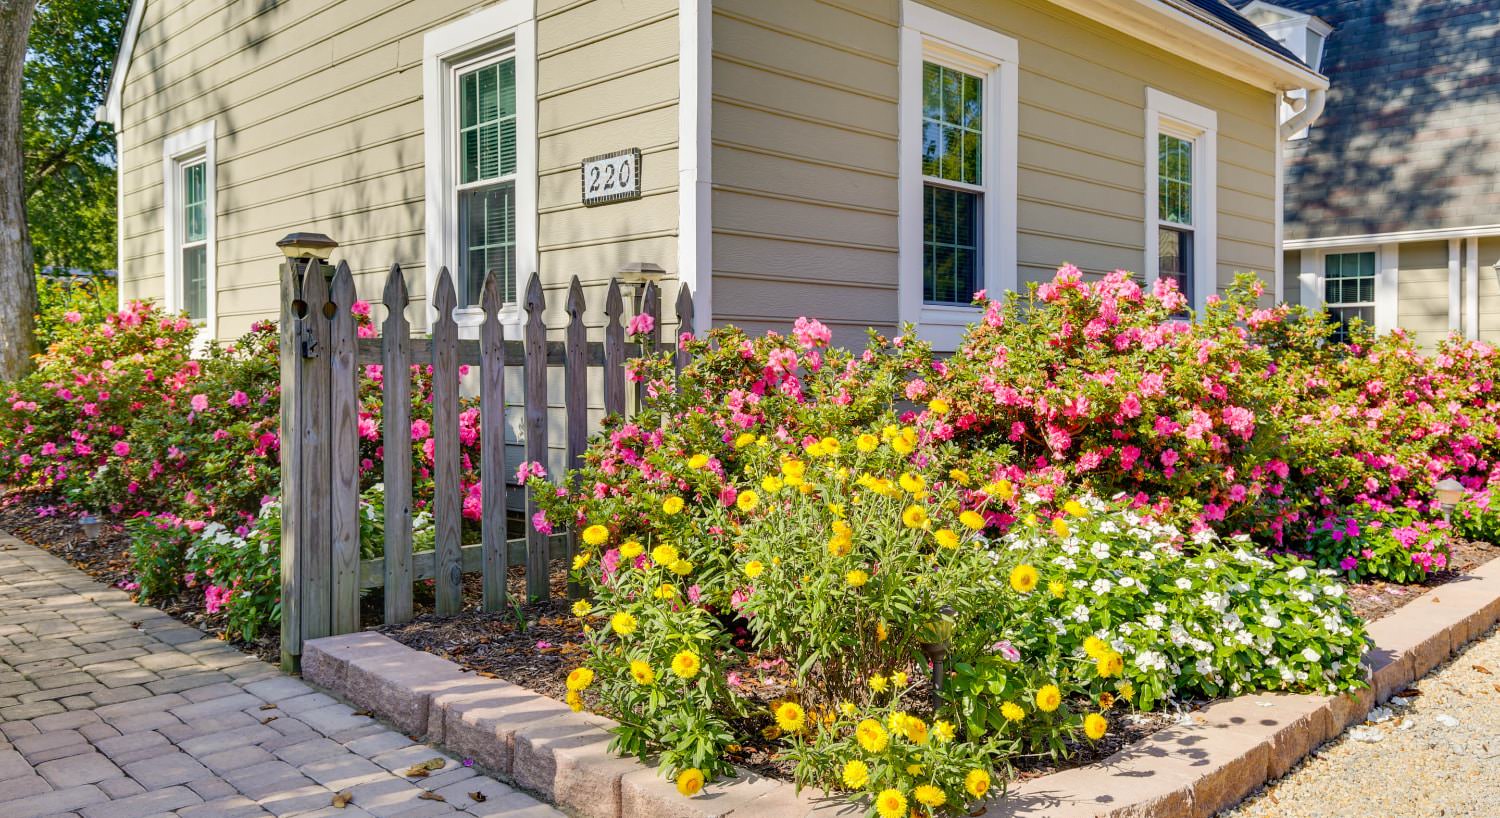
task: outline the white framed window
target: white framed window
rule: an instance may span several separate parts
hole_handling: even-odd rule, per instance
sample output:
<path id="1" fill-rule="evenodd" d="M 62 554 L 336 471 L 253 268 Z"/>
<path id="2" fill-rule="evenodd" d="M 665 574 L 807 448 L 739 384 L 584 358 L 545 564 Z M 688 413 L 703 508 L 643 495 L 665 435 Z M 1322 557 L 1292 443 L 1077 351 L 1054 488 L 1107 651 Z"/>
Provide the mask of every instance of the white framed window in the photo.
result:
<path id="1" fill-rule="evenodd" d="M 1323 259 L 1323 299 L 1324 307 L 1331 320 L 1337 323 L 1336 340 L 1347 341 L 1349 322 L 1357 317 L 1370 326 L 1375 323 L 1377 275 L 1377 253 L 1372 250 L 1350 252 L 1326 253 Z"/>
<path id="2" fill-rule="evenodd" d="M 1145 262 L 1148 285 L 1163 277 L 1175 279 L 1193 309 L 1203 309 L 1217 284 L 1217 212 L 1216 147 L 1217 117 L 1215 111 L 1148 88 L 1146 109 Z"/>
<path id="3" fill-rule="evenodd" d="M 424 35 L 424 137 L 426 154 L 427 292 L 432 294 L 440 269 L 447 265 L 452 275 L 459 305 L 456 316 L 461 325 L 474 325 L 482 319 L 479 305 L 484 278 L 491 270 L 499 276 L 505 301 L 501 320 L 518 327 L 523 318 L 518 300 L 528 276 L 537 269 L 535 33 L 532 5 L 524 0 L 505 0 Z"/>
<path id="4" fill-rule="evenodd" d="M 1018 41 L 995 31 L 907 0 L 903 4 L 900 63 L 899 140 L 898 291 L 899 321 L 916 324 L 919 335 L 943 350 L 955 348 L 965 326 L 979 317 L 971 302 L 975 292 L 986 289 L 996 295 L 1016 287 L 1016 174 Z"/>
<path id="5" fill-rule="evenodd" d="M 200 337 L 210 338 L 215 335 L 217 312 L 216 237 L 215 123 L 209 121 L 168 136 L 163 144 L 164 301 L 168 312 L 183 312 L 200 327 Z"/>

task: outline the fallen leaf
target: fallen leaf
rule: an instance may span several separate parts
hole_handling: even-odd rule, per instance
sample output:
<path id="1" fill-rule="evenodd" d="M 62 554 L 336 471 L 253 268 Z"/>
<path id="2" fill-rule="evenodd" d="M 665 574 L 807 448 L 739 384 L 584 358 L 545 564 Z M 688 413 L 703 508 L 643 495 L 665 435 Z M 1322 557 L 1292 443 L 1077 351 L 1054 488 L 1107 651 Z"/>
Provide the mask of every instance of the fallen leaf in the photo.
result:
<path id="1" fill-rule="evenodd" d="M 261 719 L 260 723 L 263 725 L 270 723 L 270 722 L 278 719 L 279 717 L 275 715 L 271 715 Z"/>
<path id="2" fill-rule="evenodd" d="M 277 705 L 273 703 L 268 703 L 260 706 L 259 709 L 263 711 L 267 710 L 276 709 Z"/>
<path id="3" fill-rule="evenodd" d="M 332 796 L 331 805 L 336 808 L 343 809 L 352 801 L 352 792 L 349 790 L 344 790 Z"/>
<path id="4" fill-rule="evenodd" d="M 1478 672 L 1487 675 L 1493 675 L 1491 671 L 1486 667 L 1479 664 L 1475 664 L 1471 667 Z"/>
<path id="5" fill-rule="evenodd" d="M 1494 688 L 1497 692 L 1500 692 L 1500 683 L 1496 683 L 1494 685 L 1493 684 Z"/>
<path id="6" fill-rule="evenodd" d="M 491 672 L 485 671 L 477 671 L 476 675 L 483 678 L 492 679 L 499 679 L 498 675 Z"/>
<path id="7" fill-rule="evenodd" d="M 371 717 L 374 715 L 372 710 L 359 710 L 352 713 L 353 716 L 362 717 Z"/>
<path id="8" fill-rule="evenodd" d="M 139 621 L 130 622 L 130 626 L 134 629 L 139 629 L 143 623 Z"/>
<path id="9" fill-rule="evenodd" d="M 418 797 L 421 800 L 427 800 L 445 802 L 446 798 L 439 794 L 425 789 Z"/>
<path id="10" fill-rule="evenodd" d="M 1422 695 L 1422 690 L 1415 688 L 1408 688 L 1399 692 L 1397 695 L 1408 699 L 1417 697 Z"/>
<path id="11" fill-rule="evenodd" d="M 404 773 L 405 776 L 415 778 L 423 778 L 428 777 L 429 771 L 424 765 L 420 764 L 408 768 Z"/>
<path id="12" fill-rule="evenodd" d="M 469 798 L 478 803 L 483 803 L 487 801 L 487 797 L 483 792 L 475 791 L 467 794 Z"/>

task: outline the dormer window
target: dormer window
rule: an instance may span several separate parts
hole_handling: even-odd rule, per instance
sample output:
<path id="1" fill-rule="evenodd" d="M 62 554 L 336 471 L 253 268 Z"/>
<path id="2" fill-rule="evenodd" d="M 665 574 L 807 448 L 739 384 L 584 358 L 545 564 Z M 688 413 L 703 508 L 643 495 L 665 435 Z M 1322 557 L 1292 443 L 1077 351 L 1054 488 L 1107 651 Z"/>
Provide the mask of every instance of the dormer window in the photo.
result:
<path id="1" fill-rule="evenodd" d="M 1322 73 L 1322 63 L 1327 39 L 1332 31 L 1332 26 L 1320 17 L 1269 3 L 1256 0 L 1240 10 L 1243 15 L 1284 46 L 1313 70 Z M 1284 101 L 1282 108 L 1282 121 L 1286 120 L 1293 112 L 1292 105 Z M 1305 89 L 1287 93 L 1288 100 L 1305 99 Z M 1304 129 L 1290 138 L 1295 139 L 1306 138 L 1309 129 Z"/>

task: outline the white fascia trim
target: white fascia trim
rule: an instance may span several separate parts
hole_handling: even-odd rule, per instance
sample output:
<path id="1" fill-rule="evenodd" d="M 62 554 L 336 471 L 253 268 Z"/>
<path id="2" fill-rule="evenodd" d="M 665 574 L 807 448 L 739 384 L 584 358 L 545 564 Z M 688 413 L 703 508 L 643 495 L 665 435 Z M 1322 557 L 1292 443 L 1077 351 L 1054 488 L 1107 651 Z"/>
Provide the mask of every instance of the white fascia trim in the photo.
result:
<path id="1" fill-rule="evenodd" d="M 453 262 L 449 272 L 457 272 L 457 213 L 451 184 L 456 153 L 456 136 L 449 125 L 453 108 L 450 77 L 453 62 L 510 43 L 514 54 L 516 81 L 516 302 L 504 305 L 499 316 L 508 330 L 518 333 L 525 320 L 520 306 L 529 276 L 538 269 L 536 44 L 534 0 L 504 0 L 423 35 L 423 111 L 425 166 L 425 271 L 428 326 L 437 315 L 431 301 L 441 267 Z M 474 307 L 456 309 L 455 319 L 460 326 L 478 326 L 484 317 L 480 309 Z"/>
<path id="2" fill-rule="evenodd" d="M 1466 241 L 1465 258 L 1465 336 L 1470 340 L 1477 340 L 1479 327 L 1479 302 L 1480 302 L 1478 265 L 1478 237 L 1468 237 Z"/>
<path id="3" fill-rule="evenodd" d="M 1422 241 L 1475 238 L 1500 235 L 1500 224 L 1485 225 L 1367 234 L 1285 240 L 1286 249 L 1293 250 L 1358 246 L 1394 242 L 1398 243 Z"/>
<path id="4" fill-rule="evenodd" d="M 1449 332 L 1459 332 L 1462 328 L 1462 288 L 1460 239 L 1449 239 L 1447 248 L 1448 260 L 1449 286 L 1448 298 L 1449 308 Z"/>
<path id="5" fill-rule="evenodd" d="M 120 44 L 112 70 L 104 104 L 96 110 L 95 116 L 97 120 L 111 124 L 118 130 L 122 124 L 122 105 L 123 87 L 138 36 L 146 0 L 132 0 Z"/>
<path id="6" fill-rule="evenodd" d="M 1149 287 L 1159 276 L 1159 257 L 1158 136 L 1165 125 L 1168 131 L 1194 140 L 1193 207 L 1194 211 L 1193 242 L 1194 310 L 1204 310 L 1209 296 L 1217 292 L 1217 220 L 1218 208 L 1217 185 L 1217 114 L 1214 110 L 1148 87 L 1146 91 L 1145 126 L 1145 280 Z"/>
<path id="7" fill-rule="evenodd" d="M 980 311 L 974 307 L 924 304 L 922 296 L 923 231 L 922 118 L 922 63 L 930 56 L 983 75 L 985 108 L 983 125 L 985 162 L 981 261 L 983 288 L 997 294 L 1017 289 L 1017 241 L 1018 43 L 1015 38 L 909 0 L 903 0 L 900 41 L 898 109 L 898 323 L 917 325 L 918 335 L 941 351 L 956 349 L 965 327 L 980 318 Z"/>
<path id="8" fill-rule="evenodd" d="M 1050 0 L 1054 4 L 1090 18 L 1149 44 L 1156 45 L 1225 75 L 1268 90 L 1327 89 L 1328 79 L 1303 65 L 1252 42 L 1188 6 L 1169 0 Z"/>
<path id="9" fill-rule="evenodd" d="M 1318 250 L 1306 250 L 1299 253 L 1299 271 L 1300 305 L 1310 310 L 1321 309 L 1324 295 L 1323 280 L 1323 252 Z"/>
<path id="10" fill-rule="evenodd" d="M 199 342 L 217 337 L 217 257 L 216 122 L 209 120 L 167 136 L 163 143 L 162 166 L 164 189 L 163 207 L 164 269 L 164 301 L 167 312 L 175 314 L 182 309 L 180 257 L 178 246 L 178 196 L 177 172 L 180 159 L 201 154 L 205 157 L 206 229 L 206 316 L 198 337 Z"/>
<path id="11" fill-rule="evenodd" d="M 701 335 L 713 326 L 712 278 L 713 260 L 711 103 L 712 99 L 712 0 L 680 0 L 678 15 L 679 51 L 678 154 L 678 277 L 680 284 L 688 286 L 693 295 L 695 329 Z"/>
<path id="12" fill-rule="evenodd" d="M 125 286 L 126 281 L 124 247 L 124 187 L 122 183 L 125 176 L 125 154 L 123 133 L 116 128 L 114 135 L 116 154 L 116 258 L 117 311 L 123 311 L 126 305 Z"/>
<path id="13" fill-rule="evenodd" d="M 1377 333 L 1386 334 L 1398 326 L 1399 262 L 1399 244 L 1383 243 L 1377 246 L 1377 272 L 1375 286 L 1375 328 Z"/>

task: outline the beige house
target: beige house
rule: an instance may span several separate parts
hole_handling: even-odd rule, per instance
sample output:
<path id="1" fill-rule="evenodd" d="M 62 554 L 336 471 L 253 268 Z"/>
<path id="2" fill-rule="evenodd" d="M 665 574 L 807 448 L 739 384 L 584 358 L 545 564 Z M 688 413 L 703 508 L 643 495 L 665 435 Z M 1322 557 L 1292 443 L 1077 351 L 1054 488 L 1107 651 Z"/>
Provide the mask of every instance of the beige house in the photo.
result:
<path id="1" fill-rule="evenodd" d="M 298 229 L 327 233 L 360 276 L 360 292 L 373 297 L 390 263 L 402 264 L 420 301 L 443 264 L 453 269 L 465 304 L 489 269 L 517 282 L 537 270 L 554 291 L 575 274 L 595 287 L 626 266 L 654 265 L 692 289 L 699 320 L 763 330 L 807 313 L 830 323 L 840 341 L 857 342 L 867 325 L 889 330 L 908 320 L 944 347 L 973 316 L 972 292 L 1010 290 L 1046 278 L 1065 260 L 1097 274 L 1119 267 L 1178 279 L 1199 305 L 1240 271 L 1257 271 L 1282 296 L 1281 175 L 1284 136 L 1304 129 L 1316 108 L 1286 101 L 1322 95 L 1326 80 L 1220 0 L 405 0 L 237 2 L 135 0 L 103 117 L 115 124 L 118 137 L 121 297 L 157 299 L 190 313 L 213 337 L 230 338 L 277 312 L 277 239 Z"/>

